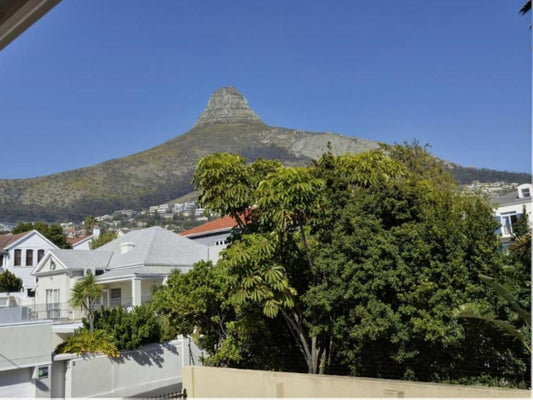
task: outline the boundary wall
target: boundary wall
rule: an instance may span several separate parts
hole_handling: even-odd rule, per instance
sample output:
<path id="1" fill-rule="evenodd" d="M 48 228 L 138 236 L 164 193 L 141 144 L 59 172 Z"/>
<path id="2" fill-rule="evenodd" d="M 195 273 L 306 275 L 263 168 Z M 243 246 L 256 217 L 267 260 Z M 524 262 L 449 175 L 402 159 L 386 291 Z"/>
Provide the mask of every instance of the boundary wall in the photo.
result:
<path id="1" fill-rule="evenodd" d="M 376 397 L 381 398 L 402 397 L 415 398 L 451 398 L 455 397 L 466 398 L 530 398 L 531 392 L 526 390 L 494 388 L 479 386 L 455 385 L 368 378 L 359 378 L 339 376 L 315 375 L 306 374 L 224 368 L 190 366 L 182 368 L 183 388 L 187 390 L 188 396 L 198 398 L 222 397 L 224 398 L 241 397 L 312 398 L 324 397 L 328 398 L 355 397 L 371 398 Z"/>

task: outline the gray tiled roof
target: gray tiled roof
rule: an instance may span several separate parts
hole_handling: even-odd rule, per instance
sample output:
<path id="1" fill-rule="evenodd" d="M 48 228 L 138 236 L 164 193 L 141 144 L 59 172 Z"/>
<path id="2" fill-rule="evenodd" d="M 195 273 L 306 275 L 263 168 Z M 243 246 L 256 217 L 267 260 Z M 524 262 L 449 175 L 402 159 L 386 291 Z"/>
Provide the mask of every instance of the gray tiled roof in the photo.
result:
<path id="1" fill-rule="evenodd" d="M 173 269 L 178 268 L 184 272 L 188 271 L 195 262 L 208 259 L 208 247 L 202 244 L 159 227 L 152 227 L 145 229 L 132 231 L 94 250 L 69 250 L 55 249 L 50 252 L 70 269 L 105 269 L 104 273 L 98 276 L 96 280 L 103 281 L 110 279 L 117 279 L 128 276 L 147 276 L 154 275 L 167 276 Z M 132 247 L 126 252 L 121 251 L 123 243 L 129 243 Z"/>
<path id="2" fill-rule="evenodd" d="M 111 254 L 110 252 L 102 252 L 96 253 L 95 251 L 87 250 L 75 250 L 53 249 L 49 251 L 62 262 L 66 266 L 70 269 L 80 269 L 89 268 L 94 269 L 96 268 L 101 269 L 105 268 L 108 264 Z"/>
<path id="3" fill-rule="evenodd" d="M 111 269 L 129 266 L 190 266 L 199 260 L 208 258 L 208 248 L 204 245 L 167 230 L 160 227 L 153 227 L 140 230 L 132 231 L 95 250 L 95 252 L 108 252 L 113 253 L 107 268 Z M 124 254 L 120 251 L 123 243 L 131 243 L 135 246 Z"/>
<path id="4" fill-rule="evenodd" d="M 531 197 L 520 198 L 519 199 L 517 191 L 513 191 L 513 192 L 502 195 L 497 197 L 491 198 L 491 203 L 495 204 L 500 206 L 508 204 L 514 204 L 527 203 L 532 201 Z"/>

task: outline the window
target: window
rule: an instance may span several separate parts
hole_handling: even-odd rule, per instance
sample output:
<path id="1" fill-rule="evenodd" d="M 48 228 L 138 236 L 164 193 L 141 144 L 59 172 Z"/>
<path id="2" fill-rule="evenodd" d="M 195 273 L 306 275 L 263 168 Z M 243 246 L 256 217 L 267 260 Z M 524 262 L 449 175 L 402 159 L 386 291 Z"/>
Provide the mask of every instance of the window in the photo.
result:
<path id="1" fill-rule="evenodd" d="M 20 249 L 16 249 L 14 253 L 14 265 L 16 266 L 20 266 L 21 264 L 21 251 Z"/>
<path id="2" fill-rule="evenodd" d="M 4 254 L 2 254 L 4 253 L 0 254 L 0 267 L 3 266 Z"/>
<path id="3" fill-rule="evenodd" d="M 60 317 L 59 289 L 46 289 L 46 304 L 47 318 L 56 319 Z"/>
<path id="4" fill-rule="evenodd" d="M 26 250 L 26 266 L 33 266 L 33 250 Z"/>
<path id="5" fill-rule="evenodd" d="M 522 190 L 522 196 L 525 197 L 530 197 L 530 190 L 529 188 L 525 188 L 523 189 Z"/>
<path id="6" fill-rule="evenodd" d="M 513 227 L 514 225 L 517 221 L 519 215 L 521 215 L 522 214 L 512 213 L 508 213 L 506 214 L 502 214 L 501 217 L 502 232 L 502 236 L 509 236 L 513 234 Z"/>
<path id="7" fill-rule="evenodd" d="M 120 306 L 121 304 L 121 288 L 114 288 L 110 290 L 110 305 L 111 307 Z"/>
<path id="8" fill-rule="evenodd" d="M 39 251 L 38 249 L 37 262 L 40 262 L 44 255 L 44 250 L 40 249 Z"/>

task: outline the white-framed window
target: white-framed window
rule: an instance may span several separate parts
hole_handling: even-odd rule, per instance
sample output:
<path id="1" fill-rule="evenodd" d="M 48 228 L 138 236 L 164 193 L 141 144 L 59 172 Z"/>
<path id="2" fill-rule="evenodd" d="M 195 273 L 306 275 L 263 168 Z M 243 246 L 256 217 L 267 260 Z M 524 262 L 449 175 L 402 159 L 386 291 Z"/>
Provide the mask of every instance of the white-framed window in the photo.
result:
<path id="1" fill-rule="evenodd" d="M 109 293 L 110 297 L 110 301 L 109 302 L 111 307 L 120 306 L 121 304 L 121 288 L 112 288 Z"/>
<path id="2" fill-rule="evenodd" d="M 519 215 L 522 215 L 515 212 L 506 212 L 508 213 L 504 213 L 499 217 L 501 218 L 502 236 L 510 236 L 514 233 L 513 227 L 514 225 L 517 221 Z"/>
<path id="3" fill-rule="evenodd" d="M 60 317 L 60 289 L 46 289 L 46 302 L 47 318 L 55 319 Z"/>

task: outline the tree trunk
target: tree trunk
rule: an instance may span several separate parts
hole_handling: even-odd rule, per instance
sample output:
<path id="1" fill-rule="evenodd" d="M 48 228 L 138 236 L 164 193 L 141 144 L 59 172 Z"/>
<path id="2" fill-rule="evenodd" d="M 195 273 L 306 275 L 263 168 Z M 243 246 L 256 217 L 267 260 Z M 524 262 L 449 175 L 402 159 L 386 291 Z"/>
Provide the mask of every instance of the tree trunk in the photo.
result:
<path id="1" fill-rule="evenodd" d="M 316 346 L 316 337 L 311 337 L 311 349 L 299 316 L 297 312 L 293 311 L 291 317 L 285 310 L 281 309 L 282 314 L 289 327 L 289 328 L 301 350 L 308 368 L 308 373 L 313 374 L 317 374 L 318 364 L 318 360 Z"/>

